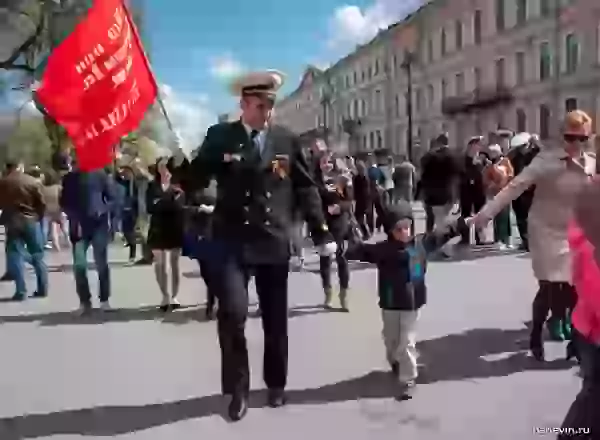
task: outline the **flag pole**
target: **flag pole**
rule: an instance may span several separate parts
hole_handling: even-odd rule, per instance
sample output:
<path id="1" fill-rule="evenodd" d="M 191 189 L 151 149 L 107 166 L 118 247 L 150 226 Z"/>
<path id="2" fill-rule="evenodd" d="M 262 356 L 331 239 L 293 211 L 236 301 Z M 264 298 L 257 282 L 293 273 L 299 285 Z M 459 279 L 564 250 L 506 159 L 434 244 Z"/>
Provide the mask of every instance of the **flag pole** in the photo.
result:
<path id="1" fill-rule="evenodd" d="M 121 3 L 134 36 L 134 38 L 143 56 L 144 63 L 156 87 L 157 91 L 156 98 L 165 119 L 167 126 L 172 133 L 176 135 L 174 128 L 170 119 L 163 101 L 160 95 L 160 90 L 147 55 L 140 36 L 134 21 L 133 20 L 125 0 L 123 0 Z"/>

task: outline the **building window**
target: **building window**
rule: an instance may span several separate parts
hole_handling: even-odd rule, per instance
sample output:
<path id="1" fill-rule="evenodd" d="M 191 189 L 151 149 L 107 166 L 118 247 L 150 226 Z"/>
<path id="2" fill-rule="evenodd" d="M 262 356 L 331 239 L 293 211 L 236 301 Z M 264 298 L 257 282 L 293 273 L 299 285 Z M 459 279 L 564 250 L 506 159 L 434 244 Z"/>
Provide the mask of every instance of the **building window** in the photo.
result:
<path id="1" fill-rule="evenodd" d="M 480 89 L 482 85 L 482 73 L 481 68 L 477 67 L 475 68 L 474 69 L 474 81 L 475 89 Z"/>
<path id="2" fill-rule="evenodd" d="M 540 60 L 539 58 L 540 80 L 543 81 L 548 80 L 551 75 L 551 68 L 552 58 L 550 46 L 549 42 L 543 42 L 540 46 Z"/>
<path id="3" fill-rule="evenodd" d="M 441 84 L 441 94 L 442 100 L 446 99 L 448 96 L 448 90 L 447 81 L 444 79 L 442 79 Z"/>
<path id="4" fill-rule="evenodd" d="M 360 116 L 360 110 L 359 106 L 360 104 L 358 100 L 354 100 L 353 103 L 353 114 L 354 118 L 359 118 Z"/>
<path id="5" fill-rule="evenodd" d="M 374 149 L 375 143 L 375 134 L 374 132 L 370 132 L 369 135 L 369 149 Z"/>
<path id="6" fill-rule="evenodd" d="M 381 131 L 377 130 L 376 134 L 377 140 L 377 149 L 382 149 L 383 147 L 383 140 L 382 136 Z"/>
<path id="7" fill-rule="evenodd" d="M 473 25 L 474 37 L 474 44 L 479 45 L 481 44 L 482 40 L 482 11 L 477 9 L 474 13 L 474 21 Z"/>
<path id="8" fill-rule="evenodd" d="M 374 69 L 374 74 L 375 76 L 379 74 L 380 66 L 379 59 L 377 59 L 375 60 Z"/>
<path id="9" fill-rule="evenodd" d="M 565 44 L 566 50 L 566 73 L 569 74 L 575 73 L 577 71 L 579 60 L 579 44 L 577 36 L 572 33 L 566 36 Z"/>
<path id="10" fill-rule="evenodd" d="M 495 66 L 496 76 L 496 84 L 498 88 L 506 86 L 505 85 L 505 61 L 502 57 L 501 59 L 496 60 Z"/>
<path id="11" fill-rule="evenodd" d="M 381 92 L 380 90 L 376 90 L 375 93 L 374 100 L 374 111 L 378 113 L 382 111 L 382 105 Z"/>
<path id="12" fill-rule="evenodd" d="M 363 99 L 362 98 L 360 102 L 361 112 L 361 116 L 365 117 L 367 112 L 366 107 L 366 101 Z"/>
<path id="13" fill-rule="evenodd" d="M 362 70 L 361 75 L 361 82 L 364 82 L 366 79 L 366 74 L 365 70 Z"/>
<path id="14" fill-rule="evenodd" d="M 528 10 L 528 0 L 516 0 L 516 6 L 517 10 L 516 13 L 516 17 L 517 25 L 520 26 L 525 24 L 527 20 Z"/>
<path id="15" fill-rule="evenodd" d="M 422 94 L 423 96 L 422 91 L 421 89 L 417 89 L 415 92 L 415 101 L 416 101 L 415 105 L 415 109 L 417 112 L 421 112 L 422 110 L 423 99 Z"/>
<path id="16" fill-rule="evenodd" d="M 550 17 L 551 13 L 551 0 L 540 0 L 540 5 L 539 3 L 540 11 L 540 16 L 545 18 Z"/>
<path id="17" fill-rule="evenodd" d="M 517 132 L 526 132 L 527 130 L 527 125 L 526 114 L 524 110 L 522 109 L 517 109 L 516 114 L 516 120 Z"/>
<path id="18" fill-rule="evenodd" d="M 596 62 L 599 63 L 600 63 L 600 25 L 598 25 L 596 32 Z"/>
<path id="19" fill-rule="evenodd" d="M 525 59 L 525 52 L 517 52 L 515 57 L 516 77 L 516 81 L 517 85 L 522 85 L 526 82 Z"/>
<path id="20" fill-rule="evenodd" d="M 433 62 L 434 60 L 434 48 L 433 41 L 434 40 L 430 39 L 428 41 L 428 58 L 429 62 Z"/>
<path id="21" fill-rule="evenodd" d="M 429 84 L 428 87 L 428 106 L 431 107 L 432 107 L 435 99 L 435 95 L 434 86 L 431 84 Z"/>
<path id="22" fill-rule="evenodd" d="M 541 105 L 539 109 L 539 116 L 540 138 L 544 140 L 549 138 L 550 115 L 551 115 L 549 107 L 545 105 Z"/>
<path id="23" fill-rule="evenodd" d="M 464 95 L 465 91 L 465 78 L 463 73 L 458 73 L 455 78 L 456 80 L 456 96 L 460 96 Z"/>
<path id="24" fill-rule="evenodd" d="M 495 12 L 496 32 L 503 32 L 505 29 L 505 0 L 495 0 Z"/>
<path id="25" fill-rule="evenodd" d="M 578 107 L 578 103 L 576 98 L 567 98 L 565 102 L 565 109 L 567 113 L 576 110 Z"/>
<path id="26" fill-rule="evenodd" d="M 457 51 L 461 50 L 463 46 L 463 24 L 461 20 L 456 20 L 455 25 L 455 47 Z"/>
<path id="27" fill-rule="evenodd" d="M 400 97 L 401 96 L 397 95 L 395 97 L 395 115 L 398 119 L 400 116 Z"/>
<path id="28" fill-rule="evenodd" d="M 441 55 L 442 57 L 446 55 L 447 51 L 447 40 L 446 33 L 445 29 L 442 29 L 440 39 L 440 47 Z"/>

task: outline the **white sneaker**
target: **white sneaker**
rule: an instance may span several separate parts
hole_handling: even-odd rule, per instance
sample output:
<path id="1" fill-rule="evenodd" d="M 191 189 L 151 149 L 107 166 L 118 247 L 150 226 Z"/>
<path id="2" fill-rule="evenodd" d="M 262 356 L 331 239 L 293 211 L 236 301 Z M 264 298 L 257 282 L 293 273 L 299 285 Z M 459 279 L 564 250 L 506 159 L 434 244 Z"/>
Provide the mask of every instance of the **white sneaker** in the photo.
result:
<path id="1" fill-rule="evenodd" d="M 113 310 L 111 306 L 110 305 L 109 301 L 105 301 L 100 303 L 100 310 L 104 312 L 109 312 Z"/>

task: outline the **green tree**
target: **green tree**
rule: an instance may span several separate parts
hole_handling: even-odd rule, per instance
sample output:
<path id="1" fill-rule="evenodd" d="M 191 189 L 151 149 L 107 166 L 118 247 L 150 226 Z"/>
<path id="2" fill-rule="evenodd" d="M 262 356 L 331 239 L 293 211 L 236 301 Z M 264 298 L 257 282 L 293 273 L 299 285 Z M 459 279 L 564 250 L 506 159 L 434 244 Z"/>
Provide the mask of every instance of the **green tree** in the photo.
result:
<path id="1" fill-rule="evenodd" d="M 26 164 L 33 165 L 37 165 L 43 168 L 50 166 L 51 156 L 52 151 L 51 144 L 43 119 L 38 117 L 22 118 L 19 124 L 14 130 L 7 143 L 7 153 L 6 158 L 9 160 L 23 160 Z"/>

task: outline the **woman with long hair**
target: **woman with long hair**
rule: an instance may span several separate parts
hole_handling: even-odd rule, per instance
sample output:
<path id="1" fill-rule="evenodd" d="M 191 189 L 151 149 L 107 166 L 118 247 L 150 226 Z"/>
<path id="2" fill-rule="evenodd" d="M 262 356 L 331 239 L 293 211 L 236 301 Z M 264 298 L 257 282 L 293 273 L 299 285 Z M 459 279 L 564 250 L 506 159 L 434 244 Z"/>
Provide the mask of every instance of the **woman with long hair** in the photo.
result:
<path id="1" fill-rule="evenodd" d="M 341 309 L 348 312 L 348 292 L 350 276 L 348 261 L 345 256 L 346 243 L 349 238 L 351 230 L 352 202 L 352 194 L 349 182 L 351 178 L 329 158 L 329 160 L 321 160 L 321 167 L 323 178 L 321 185 L 321 197 L 327 225 L 337 244 L 337 250 L 335 256 L 339 281 L 339 298 Z M 325 296 L 324 303 L 325 308 L 331 308 L 333 296 L 331 277 L 332 258 L 328 256 L 320 256 L 320 273 Z"/>
<path id="2" fill-rule="evenodd" d="M 179 308 L 180 304 L 177 299 L 180 282 L 180 275 L 179 262 L 184 240 L 185 199 L 184 194 L 180 187 L 172 181 L 172 171 L 167 164 L 167 159 L 163 158 L 157 161 L 154 178 L 147 190 L 147 209 L 150 216 L 150 223 L 147 242 L 152 251 L 154 262 L 155 275 L 163 298 L 160 309 L 166 311 Z M 169 290 L 169 266 L 170 268 L 171 289 Z"/>
<path id="3" fill-rule="evenodd" d="M 530 338 L 530 349 L 533 356 L 540 361 L 544 361 L 544 349 L 542 339 L 542 331 L 550 310 L 552 310 L 552 320 L 560 322 L 567 337 L 571 331 L 569 315 L 575 305 L 576 297 L 572 283 L 571 260 L 567 231 L 568 225 L 573 217 L 573 209 L 575 197 L 586 184 L 595 171 L 595 159 L 587 153 L 592 127 L 592 120 L 584 111 L 576 110 L 567 114 L 562 127 L 562 147 L 544 147 L 526 168 L 514 178 L 469 221 L 477 228 L 481 229 L 508 205 L 532 186 L 536 188 L 528 218 L 530 250 L 533 270 L 539 284 L 539 288 L 532 305 L 532 324 Z"/>

